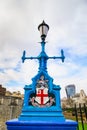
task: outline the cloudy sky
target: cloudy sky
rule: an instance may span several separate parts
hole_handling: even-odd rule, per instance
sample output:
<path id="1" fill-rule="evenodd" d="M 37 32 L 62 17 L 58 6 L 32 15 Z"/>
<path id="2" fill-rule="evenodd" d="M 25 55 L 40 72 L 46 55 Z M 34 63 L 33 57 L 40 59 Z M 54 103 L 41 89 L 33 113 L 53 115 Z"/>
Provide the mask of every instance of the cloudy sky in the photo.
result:
<path id="1" fill-rule="evenodd" d="M 40 36 L 40 34 L 37 28 L 40 23 L 44 20 L 50 27 L 46 40 L 47 41 L 46 46 L 46 51 L 48 56 L 60 56 L 60 50 L 63 49 L 65 54 L 66 59 L 64 63 L 61 62 L 61 60 L 49 60 L 48 63 L 48 72 L 50 76 L 54 78 L 54 83 L 61 86 L 61 97 L 65 97 L 65 86 L 69 84 L 73 84 L 76 86 L 76 90 L 78 93 L 82 89 L 84 89 L 87 95 L 87 0 L 0 0 L 0 84 L 1 84 L 8 89 L 6 90 L 14 91 L 18 91 L 18 90 L 23 92 L 24 85 L 32 83 L 32 77 L 37 74 L 38 68 L 38 61 L 36 60 L 26 60 L 24 64 L 21 62 L 21 58 L 23 50 L 26 50 L 27 56 L 38 56 L 41 50 L 41 47 L 39 42 L 41 41 Z"/>

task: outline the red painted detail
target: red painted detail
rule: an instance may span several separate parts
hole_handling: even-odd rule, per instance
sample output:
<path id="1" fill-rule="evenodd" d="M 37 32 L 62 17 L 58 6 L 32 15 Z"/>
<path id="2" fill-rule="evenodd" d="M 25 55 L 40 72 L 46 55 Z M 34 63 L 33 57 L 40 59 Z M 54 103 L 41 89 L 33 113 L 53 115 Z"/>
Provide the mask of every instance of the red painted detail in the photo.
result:
<path id="1" fill-rule="evenodd" d="M 48 97 L 48 94 L 44 94 L 44 90 L 41 89 L 41 90 L 39 90 L 39 94 L 36 94 L 37 97 L 41 97 L 41 101 L 40 105 L 44 105 L 44 101 L 43 103 L 44 99 L 44 97 Z M 41 91 L 41 94 L 40 92 Z"/>

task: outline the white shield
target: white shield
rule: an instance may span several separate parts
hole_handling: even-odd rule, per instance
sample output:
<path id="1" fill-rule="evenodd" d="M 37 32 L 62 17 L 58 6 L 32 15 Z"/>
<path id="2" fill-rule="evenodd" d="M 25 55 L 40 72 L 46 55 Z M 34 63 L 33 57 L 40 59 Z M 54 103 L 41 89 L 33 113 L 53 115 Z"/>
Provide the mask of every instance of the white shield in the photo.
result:
<path id="1" fill-rule="evenodd" d="M 45 102 L 46 104 L 49 100 L 48 93 L 48 88 L 44 88 L 43 86 L 39 88 L 36 88 L 36 96 L 35 101 L 39 103 L 41 105 L 45 105 Z"/>

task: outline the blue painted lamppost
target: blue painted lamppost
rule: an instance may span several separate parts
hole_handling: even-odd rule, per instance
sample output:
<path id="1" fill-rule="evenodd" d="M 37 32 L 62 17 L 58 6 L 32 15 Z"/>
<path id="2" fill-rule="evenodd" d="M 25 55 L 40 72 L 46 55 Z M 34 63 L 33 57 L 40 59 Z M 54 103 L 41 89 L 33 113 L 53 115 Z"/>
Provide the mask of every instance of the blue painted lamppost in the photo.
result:
<path id="1" fill-rule="evenodd" d="M 41 38 L 41 50 L 40 54 L 36 57 L 26 57 L 26 53 L 24 50 L 23 54 L 22 59 L 23 64 L 25 60 L 28 59 L 37 59 L 39 62 L 39 70 L 36 76 L 35 75 L 33 79 L 32 77 L 32 84 L 28 85 L 25 85 L 24 90 L 25 90 L 23 107 L 20 116 L 16 119 L 9 121 L 6 122 L 8 130 L 25 130 L 23 129 L 30 130 L 42 130 L 40 129 L 46 130 L 44 129 L 53 130 L 76 130 L 77 124 L 76 122 L 70 120 L 66 120 L 63 115 L 62 112 L 60 98 L 60 86 L 58 85 L 53 84 L 53 78 L 49 76 L 48 72 L 47 71 L 47 60 L 50 59 L 61 59 L 63 63 L 65 58 L 63 51 L 62 49 L 61 52 L 61 56 L 56 56 L 50 57 L 46 54 L 45 49 L 45 43 L 46 45 L 45 39 L 47 35 L 48 29 L 49 31 L 49 26 L 43 21 L 38 27 L 39 32 L 40 30 Z"/>
<path id="2" fill-rule="evenodd" d="M 23 54 L 22 59 L 23 64 L 26 59 L 32 59 L 30 60 L 34 59 L 38 59 L 39 61 L 39 71 L 43 69 L 45 72 L 47 68 L 47 60 L 50 59 L 61 59 L 63 63 L 65 58 L 63 51 L 62 49 L 61 52 L 61 56 L 59 57 L 54 56 L 52 57 L 48 57 L 46 53 L 45 52 L 45 43 L 46 45 L 45 39 L 47 35 L 48 29 L 49 31 L 49 27 L 43 20 L 43 23 L 38 26 L 38 30 L 40 31 L 41 35 L 42 43 L 41 41 L 42 50 L 39 56 L 37 57 L 25 57 L 26 52 L 24 50 Z"/>

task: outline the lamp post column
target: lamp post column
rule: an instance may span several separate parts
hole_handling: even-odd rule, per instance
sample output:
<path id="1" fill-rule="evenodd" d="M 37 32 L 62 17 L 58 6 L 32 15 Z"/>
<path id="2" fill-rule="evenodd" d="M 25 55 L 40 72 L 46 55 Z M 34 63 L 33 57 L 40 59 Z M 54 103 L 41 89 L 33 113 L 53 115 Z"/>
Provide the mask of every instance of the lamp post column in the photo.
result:
<path id="1" fill-rule="evenodd" d="M 42 70 L 47 72 L 47 63 L 48 57 L 46 53 L 45 52 L 45 41 L 42 40 L 41 44 L 42 50 L 38 57 L 39 63 L 39 72 L 42 71 Z"/>

